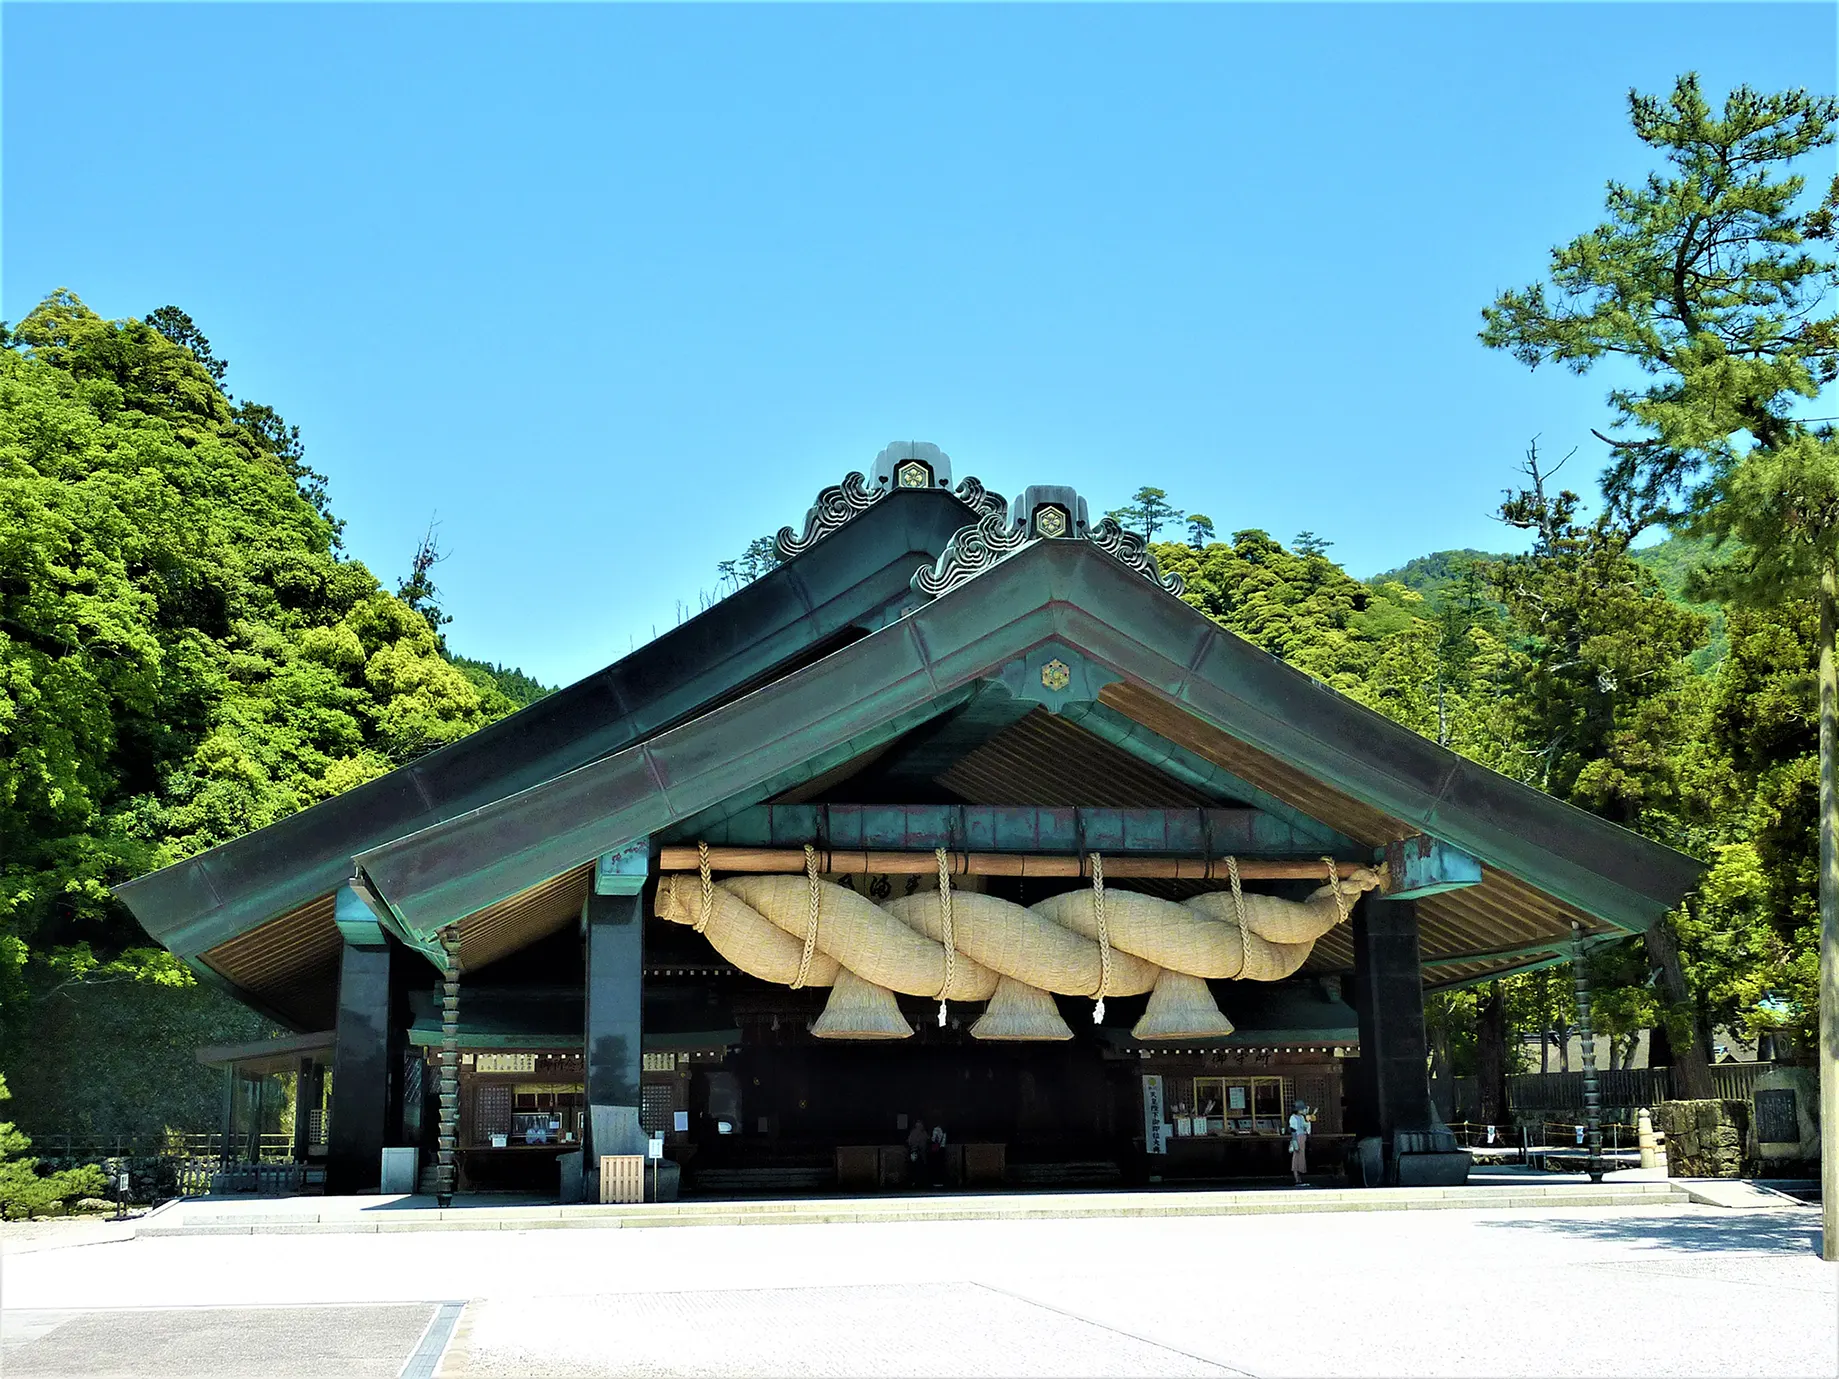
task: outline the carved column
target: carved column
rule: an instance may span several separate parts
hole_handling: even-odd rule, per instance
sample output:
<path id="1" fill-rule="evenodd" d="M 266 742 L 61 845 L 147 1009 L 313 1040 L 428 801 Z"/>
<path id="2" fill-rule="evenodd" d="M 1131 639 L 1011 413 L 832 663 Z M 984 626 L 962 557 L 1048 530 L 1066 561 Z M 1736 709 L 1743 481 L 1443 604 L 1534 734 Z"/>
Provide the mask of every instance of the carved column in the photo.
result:
<path id="1" fill-rule="evenodd" d="M 454 1193 L 459 1114 L 459 1061 L 458 1038 L 460 975 L 459 936 L 456 927 L 448 926 L 440 935 L 444 956 L 442 988 L 442 1037 L 439 1082 L 439 1116 L 437 1132 L 438 1153 L 436 1179 L 437 1204 L 443 1208 L 451 1204 Z"/>
<path id="2" fill-rule="evenodd" d="M 1589 1149 L 1588 1172 L 1592 1182 L 1602 1182 L 1600 1097 L 1596 1063 L 1596 1049 L 1592 1026 L 1591 996 L 1582 926 L 1573 921 L 1573 968 L 1578 1030 L 1580 1037 L 1587 1140 Z"/>

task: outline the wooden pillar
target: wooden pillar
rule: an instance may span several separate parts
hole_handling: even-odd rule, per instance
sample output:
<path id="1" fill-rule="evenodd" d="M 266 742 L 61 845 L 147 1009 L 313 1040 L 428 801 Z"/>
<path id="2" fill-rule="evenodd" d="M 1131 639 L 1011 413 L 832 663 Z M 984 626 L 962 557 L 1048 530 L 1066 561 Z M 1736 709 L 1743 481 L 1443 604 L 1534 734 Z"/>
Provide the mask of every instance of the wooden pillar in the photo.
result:
<path id="1" fill-rule="evenodd" d="M 341 959 L 338 1009 L 336 1018 L 327 1166 L 328 1192 L 340 1193 L 375 1191 L 380 1184 L 381 1150 L 388 1142 L 392 1126 L 392 980 L 392 951 L 388 939 L 363 901 L 346 885 L 338 895 L 336 917 L 345 941 Z"/>
<path id="2" fill-rule="evenodd" d="M 1417 918 L 1414 900 L 1385 899 L 1369 894 L 1355 908 L 1352 926 L 1355 966 L 1353 987 L 1361 1041 L 1357 1075 L 1361 1084 L 1354 1106 L 1358 1177 L 1367 1185 L 1455 1185 L 1466 1181 L 1469 1158 L 1437 1115 L 1430 1096 Z"/>
<path id="3" fill-rule="evenodd" d="M 587 1111 L 584 1170 L 594 1170 L 601 1155 L 643 1153 L 646 1137 L 640 1122 L 640 1092 L 642 1061 L 642 1020 L 641 1016 L 644 910 L 642 891 L 649 873 L 649 844 L 641 843 L 601 858 L 582 915 L 586 976 L 584 1023 L 584 1086 Z"/>

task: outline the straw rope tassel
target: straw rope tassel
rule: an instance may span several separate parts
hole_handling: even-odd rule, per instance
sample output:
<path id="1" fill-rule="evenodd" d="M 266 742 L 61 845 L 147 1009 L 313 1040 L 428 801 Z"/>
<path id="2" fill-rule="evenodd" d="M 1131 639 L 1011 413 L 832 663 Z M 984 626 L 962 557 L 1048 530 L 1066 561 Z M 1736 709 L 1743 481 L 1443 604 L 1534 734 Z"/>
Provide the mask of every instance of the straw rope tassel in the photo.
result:
<path id="1" fill-rule="evenodd" d="M 939 896 L 942 937 L 945 957 L 944 982 L 939 995 L 938 1024 L 942 1028 L 947 1024 L 947 1006 L 946 997 L 953 983 L 955 972 L 955 945 L 953 929 L 953 912 L 949 854 L 943 846 L 936 849 L 939 879 Z"/>
<path id="2" fill-rule="evenodd" d="M 812 960 L 815 952 L 822 902 L 815 847 L 807 843 L 804 847 L 806 870 L 809 888 L 809 908 L 800 964 L 796 980 L 791 985 L 791 989 L 801 989 L 809 978 Z"/>
<path id="3" fill-rule="evenodd" d="M 1100 980 L 1093 1015 L 1094 1024 L 1102 1024 L 1105 1011 L 1105 998 L 1109 990 L 1112 968 L 1111 949 L 1105 911 L 1105 889 L 1102 854 L 1095 852 L 1091 854 L 1092 872 L 1092 900 L 1097 940 L 1100 951 Z"/>
<path id="4" fill-rule="evenodd" d="M 1235 978 L 1243 974 L 1249 958 L 1249 942 L 1246 910 L 1236 856 L 1229 856 L 1227 860 L 1232 900 L 1241 940 L 1239 972 L 1234 974 Z"/>

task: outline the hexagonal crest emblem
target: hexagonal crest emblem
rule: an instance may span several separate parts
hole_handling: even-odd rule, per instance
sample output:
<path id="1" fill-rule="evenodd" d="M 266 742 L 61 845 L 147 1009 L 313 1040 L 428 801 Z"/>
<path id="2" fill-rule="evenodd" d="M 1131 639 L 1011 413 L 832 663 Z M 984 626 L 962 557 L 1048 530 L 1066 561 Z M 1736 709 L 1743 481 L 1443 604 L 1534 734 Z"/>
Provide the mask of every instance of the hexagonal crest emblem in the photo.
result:
<path id="1" fill-rule="evenodd" d="M 930 470 L 924 463 L 917 461 L 909 461 L 900 465 L 896 471 L 896 480 L 899 487 L 906 488 L 925 488 L 931 485 L 932 478 Z"/>
<path id="2" fill-rule="evenodd" d="M 1054 505 L 1045 505 L 1037 510 L 1035 517 L 1035 527 L 1040 536 L 1048 538 L 1060 538 L 1068 535 L 1068 519 L 1064 510 Z"/>
<path id="3" fill-rule="evenodd" d="M 1069 666 L 1062 660 L 1055 658 L 1046 663 L 1041 669 L 1040 677 L 1043 687 L 1056 692 L 1065 690 L 1070 684 L 1071 674 Z"/>

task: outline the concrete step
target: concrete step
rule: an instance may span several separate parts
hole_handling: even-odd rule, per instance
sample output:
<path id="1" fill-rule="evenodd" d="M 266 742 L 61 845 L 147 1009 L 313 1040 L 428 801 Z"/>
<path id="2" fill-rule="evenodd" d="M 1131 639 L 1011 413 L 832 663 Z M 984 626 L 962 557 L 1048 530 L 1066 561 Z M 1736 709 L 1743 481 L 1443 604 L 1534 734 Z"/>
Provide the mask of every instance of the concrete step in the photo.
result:
<path id="1" fill-rule="evenodd" d="M 187 1211 L 150 1218 L 136 1231 L 141 1236 L 355 1233 L 389 1233 L 434 1230 L 622 1229 L 730 1225 L 766 1225 L 1244 1215 L 1349 1211 L 1652 1207 L 1690 1201 L 1687 1191 L 1669 1183 L 1574 1184 L 1408 1189 L 1322 1189 L 1214 1192 L 1028 1194 L 669 1203 L 626 1206 L 601 1205 L 361 1209 L 362 1198 L 275 1213 L 206 1211 L 200 1203 Z"/>

